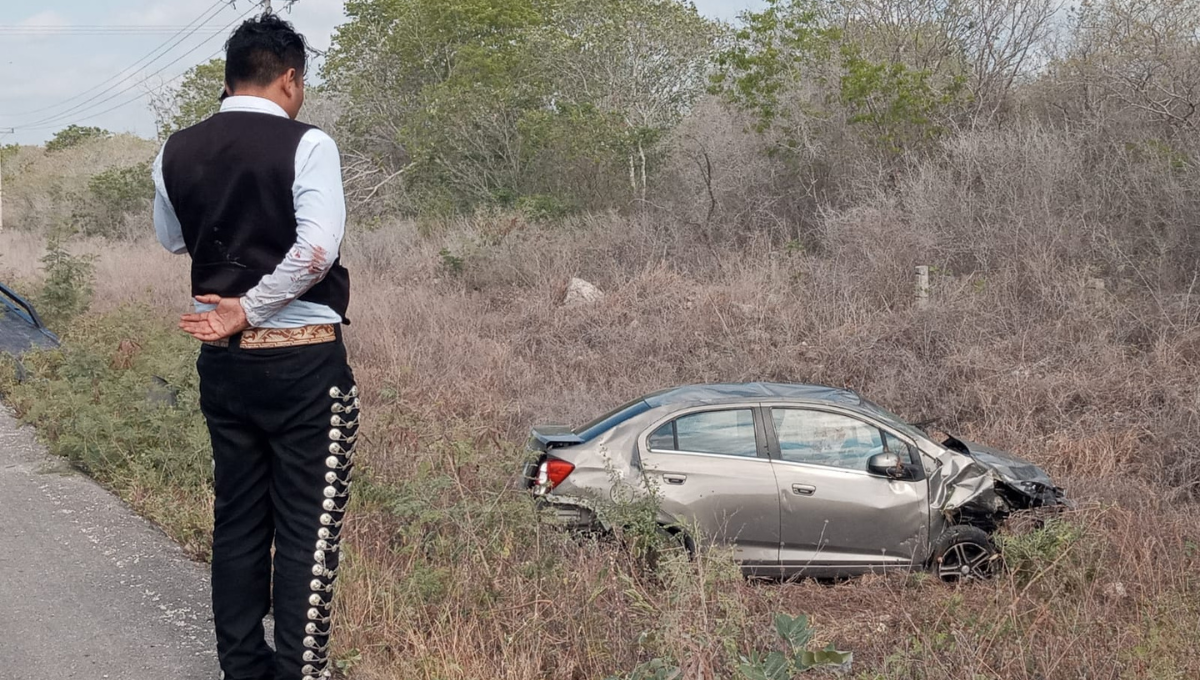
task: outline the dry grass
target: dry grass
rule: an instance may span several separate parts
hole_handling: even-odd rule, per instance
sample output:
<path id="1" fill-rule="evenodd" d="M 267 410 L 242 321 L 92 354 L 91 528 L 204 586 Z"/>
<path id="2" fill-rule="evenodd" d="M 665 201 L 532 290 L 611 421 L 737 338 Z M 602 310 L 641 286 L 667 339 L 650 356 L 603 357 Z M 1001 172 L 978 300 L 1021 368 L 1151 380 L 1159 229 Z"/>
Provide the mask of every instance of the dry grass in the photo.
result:
<path id="1" fill-rule="evenodd" d="M 767 626 L 774 611 L 811 613 L 826 639 L 856 651 L 863 677 L 1115 678 L 1188 677 L 1200 670 L 1189 650 L 1197 643 L 1194 575 L 1200 524 L 1189 501 L 1195 476 L 1195 363 L 1180 358 L 1196 328 L 1192 309 L 1146 311 L 1147 297 L 1097 292 L 1082 273 L 1037 262 L 993 270 L 984 278 L 939 277 L 931 311 L 913 309 L 908 271 L 919 250 L 885 249 L 878 210 L 838 217 L 846 244 L 819 258 L 754 246 L 707 255 L 656 232 L 649 222 L 598 218 L 560 230 L 524 227 L 496 241 L 477 236 L 497 230 L 488 222 L 423 239 L 406 223 L 358 236 L 346 258 L 358 276 L 350 340 L 373 418 L 368 459 L 380 483 L 403 484 L 424 467 L 445 467 L 447 442 L 468 440 L 475 464 L 506 454 L 533 421 L 577 421 L 640 393 L 682 382 L 768 379 L 848 385 L 911 416 L 941 415 L 944 428 L 1015 450 L 1048 467 L 1086 508 L 1071 518 L 1087 539 L 1053 555 L 1048 570 L 1030 584 L 1011 578 L 993 586 L 953 590 L 917 579 L 865 579 L 837 586 L 745 584 L 719 569 L 716 579 L 696 564 L 666 583 L 649 586 L 632 577 L 621 556 L 601 548 L 571 548 L 551 583 L 520 576 L 541 554 L 512 555 L 465 525 L 445 529 L 456 539 L 484 544 L 460 563 L 429 563 L 393 556 L 406 542 L 370 519 L 354 524 L 364 590 L 354 586 L 343 608 L 352 622 L 341 642 L 370 652 L 361 672 L 379 679 L 416 659 L 421 677 L 597 677 L 658 653 L 682 661 L 692 677 L 729 677 L 729 657 L 771 644 Z M 470 606 L 476 589 L 464 585 L 395 610 L 388 592 L 428 568 L 455 585 L 483 579 L 502 599 L 501 613 Z M 609 295 L 591 308 L 570 310 L 558 302 L 571 274 L 597 282 Z M 439 491 L 452 497 L 500 487 L 511 471 L 488 464 L 459 486 Z M 1125 328 L 1135 310 L 1147 328 L 1144 345 L 1131 346 Z M 440 264 L 443 247 L 465 258 L 461 275 Z M 649 631 L 655 642 L 635 644 Z"/>
<path id="2" fill-rule="evenodd" d="M 958 139 L 945 161 L 912 168 L 889 193 L 865 192 L 850 206 L 826 208 L 798 238 L 714 227 L 707 237 L 663 215 L 583 217 L 558 225 L 535 225 L 511 216 L 481 216 L 426 231 L 402 221 L 353 232 L 344 256 L 355 280 L 348 343 L 367 406 L 365 468 L 349 530 L 349 561 L 338 603 L 338 653 L 356 678 L 601 678 L 658 655 L 678 661 L 689 678 L 732 678 L 738 655 L 772 646 L 772 613 L 809 613 L 824 641 L 855 652 L 859 678 L 1179 679 L 1200 677 L 1200 521 L 1195 500 L 1200 489 L 1200 308 L 1188 282 L 1190 242 L 1173 226 L 1187 214 L 1190 193 L 1159 209 L 1159 228 L 1132 214 L 1168 186 L 1132 172 L 1121 201 L 1102 215 L 1089 160 L 1060 139 L 1032 136 Z M 641 393 L 679 383 L 760 379 L 847 385 L 911 418 L 939 416 L 944 429 L 1012 450 L 1047 467 L 1081 505 L 1057 529 L 1016 531 L 1011 554 L 1033 554 L 995 584 L 953 589 L 917 576 L 865 578 L 835 585 L 745 583 L 719 550 L 647 577 L 618 546 L 565 537 L 539 524 L 526 501 L 507 491 L 530 423 L 547 420 L 576 422 Z M 81 243 L 98 257 L 97 309 L 146 300 L 167 318 L 187 305 L 183 266 L 145 239 L 132 244 Z M 3 234 L 0 277 L 33 278 L 38 243 L 21 234 Z M 565 309 L 560 300 L 571 275 L 597 283 L 608 296 L 587 308 Z M 911 271 L 914 264 L 936 264 L 931 309 L 914 308 Z"/>
<path id="3" fill-rule="evenodd" d="M 130 304 L 145 305 L 167 312 L 181 312 L 187 310 L 189 302 L 189 288 L 186 258 L 173 256 L 160 247 L 153 238 L 152 226 L 145 222 L 141 240 L 117 244 L 100 238 L 83 238 L 72 241 L 66 248 L 74 255 L 92 256 L 97 286 L 91 312 L 104 313 Z M 45 238 L 36 232 L 7 230 L 0 234 L 0 281 L 30 289 L 34 288 L 43 276 L 41 260 L 45 253 Z"/>

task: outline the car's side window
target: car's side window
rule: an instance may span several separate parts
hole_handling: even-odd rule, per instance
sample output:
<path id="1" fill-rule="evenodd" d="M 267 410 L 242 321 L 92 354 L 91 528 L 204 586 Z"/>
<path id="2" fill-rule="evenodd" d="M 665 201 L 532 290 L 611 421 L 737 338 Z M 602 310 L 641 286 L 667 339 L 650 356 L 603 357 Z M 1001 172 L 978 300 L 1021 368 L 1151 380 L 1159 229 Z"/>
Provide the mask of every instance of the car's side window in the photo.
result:
<path id="1" fill-rule="evenodd" d="M 915 452 L 911 446 L 888 432 L 883 431 L 883 444 L 886 451 L 894 453 L 900 457 L 902 464 L 909 465 L 915 464 Z"/>
<path id="2" fill-rule="evenodd" d="M 757 457 L 757 449 L 752 409 L 732 409 L 694 413 L 682 416 L 656 429 L 648 438 L 649 448 L 653 451 L 672 451 L 726 455 L 745 457 Z"/>
<path id="3" fill-rule="evenodd" d="M 674 451 L 678 449 L 676 438 L 675 422 L 671 421 L 663 425 L 653 432 L 648 438 L 648 445 L 651 450 L 666 451 Z"/>
<path id="4" fill-rule="evenodd" d="M 779 443 L 781 456 L 784 461 L 828 466 L 866 472 L 869 457 L 884 451 L 884 446 L 881 431 L 876 427 L 854 418 L 838 414 L 812 410 L 773 408 L 772 413 L 774 427 Z"/>

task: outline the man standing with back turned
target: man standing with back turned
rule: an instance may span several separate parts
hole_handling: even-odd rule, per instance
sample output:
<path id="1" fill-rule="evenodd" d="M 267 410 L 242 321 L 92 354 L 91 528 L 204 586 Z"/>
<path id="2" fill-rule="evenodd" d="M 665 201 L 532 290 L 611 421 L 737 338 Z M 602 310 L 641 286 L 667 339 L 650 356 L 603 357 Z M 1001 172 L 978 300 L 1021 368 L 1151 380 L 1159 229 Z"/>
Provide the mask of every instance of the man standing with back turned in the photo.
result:
<path id="1" fill-rule="evenodd" d="M 360 403 L 340 333 L 349 299 L 349 277 L 337 259 L 346 221 L 339 155 L 333 140 L 317 128 L 294 121 L 304 100 L 305 41 L 288 22 L 269 14 L 240 25 L 227 42 L 226 90 L 219 114 L 169 137 L 154 165 L 156 233 L 167 250 L 191 255 L 191 282 L 197 312 L 183 316 L 179 327 L 203 342 L 198 362 L 201 406 L 211 434 L 215 475 L 215 519 L 212 560 L 213 607 L 221 676 L 227 680 L 315 680 L 329 677 L 330 603 L 338 568 L 340 528 L 348 498 Z M 264 641 L 263 619 L 272 603 L 272 575 L 276 653 Z"/>

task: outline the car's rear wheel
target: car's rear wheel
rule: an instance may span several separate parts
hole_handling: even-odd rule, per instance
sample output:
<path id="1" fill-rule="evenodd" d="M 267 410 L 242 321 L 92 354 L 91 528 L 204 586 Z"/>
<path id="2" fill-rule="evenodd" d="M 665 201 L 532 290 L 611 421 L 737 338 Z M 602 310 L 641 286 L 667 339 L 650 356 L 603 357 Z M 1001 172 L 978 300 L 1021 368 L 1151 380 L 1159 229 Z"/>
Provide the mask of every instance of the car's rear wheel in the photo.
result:
<path id="1" fill-rule="evenodd" d="M 986 532 L 974 526 L 958 525 L 948 528 L 937 541 L 934 547 L 931 566 L 935 574 L 943 581 L 953 583 L 967 581 L 983 581 L 992 579 L 999 569 L 1000 556 Z"/>

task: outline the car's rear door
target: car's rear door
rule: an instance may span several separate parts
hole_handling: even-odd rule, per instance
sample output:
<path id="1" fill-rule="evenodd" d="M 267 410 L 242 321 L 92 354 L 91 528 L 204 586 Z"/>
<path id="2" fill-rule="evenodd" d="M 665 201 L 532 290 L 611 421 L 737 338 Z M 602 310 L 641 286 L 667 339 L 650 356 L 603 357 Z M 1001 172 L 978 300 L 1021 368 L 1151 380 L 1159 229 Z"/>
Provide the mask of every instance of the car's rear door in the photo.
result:
<path id="1" fill-rule="evenodd" d="M 699 531 L 699 540 L 709 540 L 733 546 L 737 559 L 747 566 L 778 564 L 780 537 L 780 508 L 777 483 L 769 456 L 764 424 L 754 406 L 698 408 L 678 414 L 664 422 L 658 422 L 641 437 L 642 464 L 650 484 L 657 488 L 661 511 L 678 523 Z"/>
<path id="2" fill-rule="evenodd" d="M 927 546 L 929 515 L 926 484 L 914 446 L 899 436 L 857 416 L 830 410 L 776 406 L 763 409 L 781 504 L 781 563 L 790 568 L 808 567 L 814 573 L 852 573 L 879 567 L 907 566 L 923 560 Z M 899 455 L 910 467 L 911 479 L 898 480 L 867 472 L 867 460 L 886 449 Z"/>

